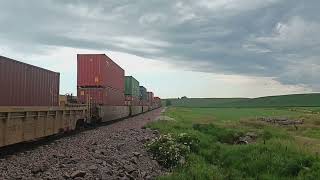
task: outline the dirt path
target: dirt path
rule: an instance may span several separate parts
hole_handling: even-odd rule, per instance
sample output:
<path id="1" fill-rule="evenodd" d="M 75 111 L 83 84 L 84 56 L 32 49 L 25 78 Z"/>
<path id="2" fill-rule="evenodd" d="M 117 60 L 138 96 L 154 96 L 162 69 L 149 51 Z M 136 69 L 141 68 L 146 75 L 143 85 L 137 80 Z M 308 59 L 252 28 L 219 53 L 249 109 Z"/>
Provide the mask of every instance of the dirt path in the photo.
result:
<path id="1" fill-rule="evenodd" d="M 84 132 L 73 136 L 57 140 L 50 144 L 39 147 L 32 151 L 20 153 L 16 155 L 9 156 L 4 159 L 0 159 L 0 179 L 151 179 L 164 173 L 164 170 L 159 166 L 157 162 L 151 159 L 144 147 L 144 143 L 156 136 L 156 132 L 148 129 L 141 129 L 145 124 L 155 119 L 160 115 L 161 109 L 160 109 L 138 116 L 110 125 L 93 130 Z"/>

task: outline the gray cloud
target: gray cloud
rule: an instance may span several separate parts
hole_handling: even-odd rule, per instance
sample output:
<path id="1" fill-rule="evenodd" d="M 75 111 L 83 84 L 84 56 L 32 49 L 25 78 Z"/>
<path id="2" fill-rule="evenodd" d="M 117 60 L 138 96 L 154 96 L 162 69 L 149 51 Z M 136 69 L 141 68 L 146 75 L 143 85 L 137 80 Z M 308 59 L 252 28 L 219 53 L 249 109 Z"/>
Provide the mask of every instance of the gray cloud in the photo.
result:
<path id="1" fill-rule="evenodd" d="M 64 0 L 27 1 L 14 0 L 10 1 L 0 1 L 0 40 L 14 50 L 37 54 L 50 46 L 63 46 L 103 50 L 117 50 L 145 57 L 165 60 L 194 71 L 273 77 L 281 83 L 308 86 L 316 91 L 320 90 L 317 79 L 320 74 L 320 39 L 318 35 L 320 31 L 320 18 L 318 10 L 320 6 L 320 1 L 316 0 L 303 1 L 299 0 L 267 0 L 263 1 L 249 0 L 215 0 L 201 0 L 197 1 L 185 0 L 173 0 L 149 1 L 139 0 L 135 1 L 125 0 L 93 0 L 89 1 L 81 0 L 70 1 Z"/>

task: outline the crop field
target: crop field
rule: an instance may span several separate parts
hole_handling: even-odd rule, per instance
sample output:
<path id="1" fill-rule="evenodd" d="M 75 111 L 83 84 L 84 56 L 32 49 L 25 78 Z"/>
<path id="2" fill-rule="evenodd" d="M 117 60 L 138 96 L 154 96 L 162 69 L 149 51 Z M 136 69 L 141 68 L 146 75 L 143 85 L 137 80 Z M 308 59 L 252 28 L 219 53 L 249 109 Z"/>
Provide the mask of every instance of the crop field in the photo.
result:
<path id="1" fill-rule="evenodd" d="M 172 173 L 159 179 L 266 179 L 317 179 L 320 175 L 320 108 L 316 107 L 308 108 L 235 108 L 197 108 L 169 107 L 165 113 L 162 120 L 149 124 L 150 128 L 158 130 L 161 135 L 159 139 L 149 146 L 150 151 L 155 154 L 156 158 L 166 166 L 172 169 Z"/>

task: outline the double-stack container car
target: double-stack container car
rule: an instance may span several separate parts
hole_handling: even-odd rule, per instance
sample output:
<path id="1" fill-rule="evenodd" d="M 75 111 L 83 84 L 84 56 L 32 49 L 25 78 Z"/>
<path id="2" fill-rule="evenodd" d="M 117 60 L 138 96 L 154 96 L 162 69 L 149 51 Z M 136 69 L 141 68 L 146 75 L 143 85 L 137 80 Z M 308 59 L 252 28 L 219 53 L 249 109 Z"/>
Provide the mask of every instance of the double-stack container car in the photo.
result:
<path id="1" fill-rule="evenodd" d="M 57 134 L 62 132 L 71 131 L 85 124 L 90 124 L 99 121 L 108 121 L 125 118 L 158 108 L 149 101 L 153 101 L 153 94 L 146 94 L 146 104 L 125 105 L 125 81 L 124 70 L 104 54 L 79 54 L 77 57 L 78 64 L 77 97 L 71 95 L 59 96 L 59 73 L 54 72 L 4 57 L 0 56 L 0 147 L 22 142 L 29 141 Z M 133 82 L 130 93 L 131 96 L 136 97 L 140 102 L 140 90 L 139 83 Z"/>
<path id="2" fill-rule="evenodd" d="M 154 97 L 153 104 L 154 109 L 155 108 L 163 106 L 162 105 L 161 98 L 157 97 Z"/>
<path id="3" fill-rule="evenodd" d="M 135 80 L 132 84 L 126 80 L 124 75 L 125 73 L 123 69 L 107 56 L 103 54 L 77 54 L 78 68 L 78 99 L 81 104 L 89 104 L 95 110 L 90 110 L 98 113 L 97 117 L 103 122 L 104 122 L 139 114 L 143 112 L 143 108 L 139 104 L 138 98 L 133 97 L 139 97 L 139 82 Z M 127 90 L 130 85 L 131 91 Z M 125 97 L 125 92 L 129 93 Z M 135 89 L 137 83 L 138 89 Z"/>
<path id="4" fill-rule="evenodd" d="M 0 57 L 0 82 L 1 86 L 0 91 L 0 147 L 22 142 L 29 141 L 67 131 L 74 130 L 78 125 L 90 121 L 87 117 L 87 107 L 59 107 L 59 74 L 48 70 L 27 64 L 1 56 Z"/>
<path id="5" fill-rule="evenodd" d="M 147 92 L 147 103 L 152 109 L 154 97 L 154 93 L 152 92 Z"/>
<path id="6" fill-rule="evenodd" d="M 125 76 L 125 90 L 126 104 L 129 106 L 131 106 L 131 109 L 132 113 L 137 114 L 141 113 L 143 112 L 143 108 L 140 104 L 140 100 L 139 98 L 140 94 L 140 90 L 139 81 L 134 78 L 135 77 L 129 76 Z"/>
<path id="7" fill-rule="evenodd" d="M 125 99 L 124 94 L 124 70 L 112 60 L 104 54 L 77 54 L 77 65 L 78 71 L 77 82 L 78 96 L 79 102 L 84 104 L 89 103 L 93 103 L 101 105 L 107 105 L 124 106 Z"/>
<path id="8" fill-rule="evenodd" d="M 140 95 L 139 97 L 140 101 L 140 105 L 143 106 L 143 111 L 146 112 L 149 110 L 149 107 L 147 103 L 147 98 L 148 100 L 147 95 L 147 89 L 143 86 L 141 86 L 139 87 L 140 91 Z"/>
<path id="9" fill-rule="evenodd" d="M 139 81 L 137 81 L 134 77 L 130 76 L 125 76 L 125 92 L 126 100 L 129 105 L 139 105 L 139 101 L 140 91 Z"/>
<path id="10" fill-rule="evenodd" d="M 143 86 L 141 86 L 139 87 L 140 91 L 140 96 L 139 94 L 140 100 L 148 101 L 147 100 L 147 89 Z"/>
<path id="11" fill-rule="evenodd" d="M 125 106 L 124 85 L 124 70 L 118 65 L 110 58 L 104 54 L 77 54 L 77 63 L 78 75 L 77 79 L 78 99 L 80 103 L 85 104 L 90 104 L 91 109 L 90 112 L 98 112 L 97 116 L 102 122 L 113 120 L 130 116 L 130 108 L 127 106 Z"/>

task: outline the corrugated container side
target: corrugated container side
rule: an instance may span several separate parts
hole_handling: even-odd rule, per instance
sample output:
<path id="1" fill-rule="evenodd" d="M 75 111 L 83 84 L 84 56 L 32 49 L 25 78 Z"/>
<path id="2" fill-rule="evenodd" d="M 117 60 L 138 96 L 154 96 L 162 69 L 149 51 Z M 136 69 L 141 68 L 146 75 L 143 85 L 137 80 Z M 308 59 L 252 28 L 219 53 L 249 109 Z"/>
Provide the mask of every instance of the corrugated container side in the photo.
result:
<path id="1" fill-rule="evenodd" d="M 124 86 L 124 81 L 125 71 L 117 64 L 111 59 L 108 56 L 104 55 L 107 61 L 107 63 L 110 67 L 111 71 L 111 73 L 108 73 L 106 78 L 107 82 L 110 82 L 110 86 L 108 87 L 111 87 L 121 91 L 124 92 L 125 87 Z"/>
<path id="2" fill-rule="evenodd" d="M 80 87 L 110 87 L 124 92 L 124 70 L 112 60 L 104 54 L 78 54 L 77 57 L 77 86 Z"/>
<path id="3" fill-rule="evenodd" d="M 154 102 L 153 102 L 155 106 L 156 107 L 160 107 L 161 105 L 161 99 L 158 97 L 154 97 Z"/>
<path id="4" fill-rule="evenodd" d="M 31 65 L 14 60 L 4 57 L 0 56 L 0 81 L 1 85 L 0 92 L 0 106 L 59 106 L 59 85 L 60 77 L 59 73 L 54 72 Z"/>
<path id="5" fill-rule="evenodd" d="M 139 104 L 140 102 L 140 105 L 145 106 L 149 105 L 148 104 L 148 101 L 146 100 L 140 100 Z"/>
<path id="6" fill-rule="evenodd" d="M 118 119 L 130 116 L 130 107 L 126 106 L 98 106 L 99 110 L 98 109 L 99 115 L 102 119 L 102 122 L 107 122 L 109 121 Z"/>
<path id="7" fill-rule="evenodd" d="M 124 104 L 129 105 L 137 106 L 140 105 L 140 101 L 139 98 L 133 96 L 125 95 L 125 99 L 126 103 Z"/>
<path id="8" fill-rule="evenodd" d="M 151 104 L 149 105 L 152 105 L 154 98 L 154 93 L 152 92 L 147 92 L 148 96 L 147 95 L 148 99 L 147 101 Z"/>
<path id="9" fill-rule="evenodd" d="M 134 77 L 130 76 L 125 76 L 125 95 L 133 96 L 139 98 L 140 94 L 140 90 L 139 81 L 137 81 Z"/>
<path id="10" fill-rule="evenodd" d="M 79 103 L 86 104 L 88 103 L 88 100 L 90 100 L 90 103 L 95 104 L 101 105 L 120 106 L 124 106 L 125 102 L 125 97 L 123 92 L 110 88 L 106 87 L 108 88 L 78 88 L 78 99 Z"/>
<path id="11" fill-rule="evenodd" d="M 147 89 L 145 87 L 141 86 L 140 86 L 139 90 L 140 88 L 140 100 L 145 101 L 148 99 L 147 96 Z"/>

